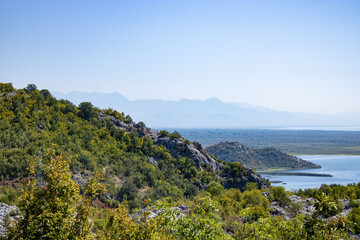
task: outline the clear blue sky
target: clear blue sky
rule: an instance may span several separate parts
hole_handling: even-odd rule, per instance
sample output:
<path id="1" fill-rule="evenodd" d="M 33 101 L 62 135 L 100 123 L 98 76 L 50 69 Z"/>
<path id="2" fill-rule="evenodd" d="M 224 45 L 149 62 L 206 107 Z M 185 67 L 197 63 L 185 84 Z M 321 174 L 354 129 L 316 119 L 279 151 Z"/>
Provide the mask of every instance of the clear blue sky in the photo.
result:
<path id="1" fill-rule="evenodd" d="M 176 1 L 99 1 L 61 0 L 34 1 L 0 0 L 0 82 L 13 82 L 15 87 L 22 88 L 33 82 L 41 89 L 45 88 L 59 92 L 80 91 L 118 92 L 130 99 L 166 99 L 177 100 L 182 98 L 201 99 L 216 97 L 224 101 L 244 102 L 289 111 L 326 112 L 360 111 L 360 0 L 343 0 L 251 1 L 206 0 Z"/>

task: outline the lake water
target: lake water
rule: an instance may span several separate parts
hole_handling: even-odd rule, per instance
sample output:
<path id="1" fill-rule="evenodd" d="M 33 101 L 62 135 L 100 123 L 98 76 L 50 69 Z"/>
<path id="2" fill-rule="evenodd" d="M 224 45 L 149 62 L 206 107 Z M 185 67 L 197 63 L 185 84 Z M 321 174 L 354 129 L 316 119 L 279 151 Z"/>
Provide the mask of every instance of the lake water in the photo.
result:
<path id="1" fill-rule="evenodd" d="M 282 183 L 272 183 L 273 186 L 284 186 L 288 190 L 302 189 L 309 188 L 317 188 L 321 186 L 321 184 L 339 184 L 346 185 L 350 183 L 356 183 L 360 182 L 360 156 L 328 155 L 314 155 L 310 156 L 298 156 L 301 158 L 323 166 L 319 169 L 295 170 L 290 171 L 293 172 L 316 173 L 323 173 L 330 174 L 334 177 L 319 177 L 297 176 L 279 176 L 261 175 L 264 177 L 270 179 L 270 181 L 282 181 Z"/>

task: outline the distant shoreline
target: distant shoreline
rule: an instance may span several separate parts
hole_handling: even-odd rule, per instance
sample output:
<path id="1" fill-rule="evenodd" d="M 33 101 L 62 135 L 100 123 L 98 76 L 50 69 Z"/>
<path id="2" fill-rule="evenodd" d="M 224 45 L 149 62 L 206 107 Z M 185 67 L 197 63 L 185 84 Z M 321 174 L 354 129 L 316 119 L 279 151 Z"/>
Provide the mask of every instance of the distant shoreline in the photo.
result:
<path id="1" fill-rule="evenodd" d="M 257 172 L 261 175 L 268 175 L 285 176 L 301 176 L 318 177 L 334 177 L 330 174 L 312 173 L 294 172 Z"/>
<path id="2" fill-rule="evenodd" d="M 335 155 L 356 156 L 360 155 L 360 131 L 337 131 L 315 130 L 278 130 L 242 129 L 176 129 L 184 138 L 198 142 L 204 146 L 204 147 L 227 141 L 232 142 L 238 142 L 243 144 L 248 147 L 255 148 L 260 148 L 273 147 L 288 154 L 297 156 L 300 155 Z"/>
<path id="3" fill-rule="evenodd" d="M 339 154 L 333 153 L 323 153 L 313 154 L 305 153 L 307 154 L 297 153 L 288 153 L 288 154 L 299 157 L 310 156 L 360 156 L 360 154 L 350 154 L 352 153 L 345 154 L 337 153 Z M 312 160 L 308 160 L 306 161 L 310 161 Z"/>

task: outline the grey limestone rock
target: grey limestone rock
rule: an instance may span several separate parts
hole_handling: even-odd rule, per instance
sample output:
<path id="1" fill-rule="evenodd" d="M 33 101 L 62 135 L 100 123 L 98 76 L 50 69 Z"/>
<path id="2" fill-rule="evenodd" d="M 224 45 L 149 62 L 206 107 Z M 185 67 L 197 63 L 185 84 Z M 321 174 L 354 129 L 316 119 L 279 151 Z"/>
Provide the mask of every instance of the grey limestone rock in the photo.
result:
<path id="1" fill-rule="evenodd" d="M 153 143 L 159 146 L 162 146 L 169 150 L 170 154 L 175 158 L 179 156 L 184 157 L 188 157 L 194 160 L 198 168 L 202 170 L 202 165 L 210 165 L 210 166 L 214 172 L 221 169 L 222 164 L 218 162 L 203 151 L 203 152 L 194 145 L 194 144 L 186 142 L 184 138 L 173 139 L 168 136 L 160 136 L 159 132 L 146 127 L 142 124 L 132 122 L 126 123 L 112 116 L 108 116 L 103 113 L 99 113 L 99 117 L 100 121 L 104 121 L 107 116 L 113 122 L 114 126 L 127 132 L 131 132 L 136 130 L 141 137 L 146 136 L 153 140 Z"/>
<path id="2" fill-rule="evenodd" d="M 103 195 L 106 199 L 111 200 L 113 199 L 106 193 L 103 194 Z"/>
<path id="3" fill-rule="evenodd" d="M 180 212 L 188 213 L 189 211 L 189 207 L 186 205 L 181 205 L 175 208 L 175 209 Z"/>
<path id="4" fill-rule="evenodd" d="M 14 206 L 10 206 L 4 203 L 0 202 L 0 237 L 4 237 L 6 234 L 6 221 L 10 221 L 11 222 L 17 220 L 19 216 L 18 215 L 18 208 Z"/>
<path id="5" fill-rule="evenodd" d="M 138 135 L 142 137 L 148 137 L 152 140 L 155 145 L 162 146 L 168 150 L 173 158 L 183 157 L 187 157 L 191 159 L 196 163 L 196 167 L 200 170 L 203 170 L 204 167 L 209 168 L 215 173 L 222 171 L 224 166 L 222 163 L 217 161 L 203 150 L 201 145 L 195 142 L 191 143 L 183 138 L 182 137 L 176 138 L 169 136 L 165 135 L 161 135 L 159 132 L 146 127 L 142 122 L 138 123 L 132 122 L 126 123 L 112 116 L 109 116 L 103 113 L 99 113 L 99 117 L 100 121 L 104 121 L 108 117 L 115 127 L 123 130 L 128 133 L 133 131 L 137 131 Z M 258 184 L 259 188 L 264 188 L 268 187 L 266 181 L 259 175 L 255 173 L 253 169 L 245 167 L 247 174 L 246 176 L 242 176 L 241 181 L 241 186 L 234 186 L 232 185 L 228 188 L 233 187 L 242 189 L 248 181 L 255 182 Z M 149 163 L 153 165 L 157 165 L 156 159 L 149 158 Z"/>
<path id="6" fill-rule="evenodd" d="M 172 139 L 168 136 L 164 136 L 162 137 L 157 137 L 153 138 L 154 144 L 163 146 L 169 150 L 171 155 L 175 158 L 179 157 L 187 157 L 195 161 L 199 169 L 202 169 L 202 165 L 209 165 L 214 172 L 222 169 L 222 164 L 217 162 L 217 161 L 204 152 L 202 152 L 195 147 L 193 143 L 186 143 L 183 138 L 176 139 Z"/>
<path id="7" fill-rule="evenodd" d="M 289 218 L 288 214 L 285 208 L 281 206 L 276 202 L 272 202 L 270 205 L 270 214 L 273 216 L 280 216 L 278 215 L 285 217 L 283 218 L 288 220 Z"/>
<path id="8" fill-rule="evenodd" d="M 157 165 L 157 161 L 152 157 L 149 158 L 149 163 L 155 166 Z"/>
<path id="9" fill-rule="evenodd" d="M 153 208 L 151 209 L 147 208 L 143 208 L 138 212 L 132 216 L 138 219 L 142 216 L 144 212 L 147 212 L 149 218 L 155 218 L 164 210 L 162 209 Z M 173 207 L 169 208 L 175 210 L 175 219 L 177 219 L 184 216 L 189 212 L 189 209 L 187 205 L 181 205 L 177 207 Z"/>
<path id="10" fill-rule="evenodd" d="M 18 93 L 14 92 L 10 92 L 6 95 L 9 97 L 12 97 L 16 95 Z"/>
<path id="11" fill-rule="evenodd" d="M 288 197 L 291 201 L 292 204 L 296 204 L 301 207 L 297 209 L 297 212 L 294 212 L 294 208 L 290 206 L 284 206 L 278 205 L 280 204 L 276 202 L 272 202 L 270 205 L 271 211 L 270 209 L 270 214 L 273 216 L 282 215 L 285 219 L 289 219 L 294 217 L 299 214 L 302 214 L 306 216 L 312 216 L 315 212 L 316 210 L 313 204 L 315 199 L 311 198 L 304 198 L 294 195 Z"/>
<path id="12" fill-rule="evenodd" d="M 262 192 L 261 195 L 267 198 L 270 194 L 270 192 Z"/>

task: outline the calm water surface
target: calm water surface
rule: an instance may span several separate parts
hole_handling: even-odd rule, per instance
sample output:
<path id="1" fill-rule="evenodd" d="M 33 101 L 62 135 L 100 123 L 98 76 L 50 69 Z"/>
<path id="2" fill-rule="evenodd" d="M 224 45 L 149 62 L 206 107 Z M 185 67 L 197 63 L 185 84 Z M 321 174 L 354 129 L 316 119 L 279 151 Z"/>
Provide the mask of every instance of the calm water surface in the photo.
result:
<path id="1" fill-rule="evenodd" d="M 301 158 L 322 166 L 322 169 L 295 170 L 291 171 L 294 172 L 319 173 L 325 173 L 330 174 L 334 177 L 318 177 L 296 176 L 277 176 L 261 175 L 264 177 L 270 179 L 270 181 L 282 181 L 282 183 L 272 183 L 273 186 L 283 186 L 287 189 L 290 190 L 320 187 L 322 183 L 323 184 L 339 184 L 346 185 L 350 183 L 356 183 L 360 182 L 360 156 L 328 155 L 314 155 L 310 156 L 298 156 Z"/>

